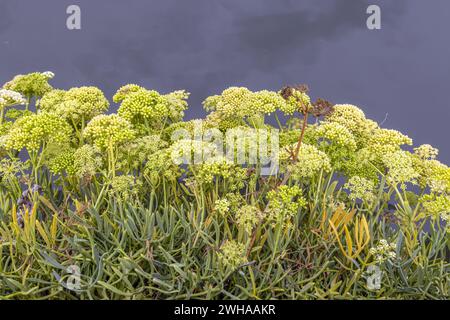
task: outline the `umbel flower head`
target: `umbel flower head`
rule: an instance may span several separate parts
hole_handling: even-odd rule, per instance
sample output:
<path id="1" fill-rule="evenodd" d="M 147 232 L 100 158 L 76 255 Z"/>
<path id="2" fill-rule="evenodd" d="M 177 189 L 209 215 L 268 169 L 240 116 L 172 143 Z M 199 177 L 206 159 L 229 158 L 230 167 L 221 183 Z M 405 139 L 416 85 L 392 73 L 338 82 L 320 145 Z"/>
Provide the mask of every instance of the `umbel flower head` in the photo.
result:
<path id="1" fill-rule="evenodd" d="M 74 163 L 74 149 L 68 148 L 57 153 L 50 158 L 48 162 L 48 166 L 50 171 L 54 174 L 61 174 L 59 175 L 66 174 L 72 176 L 76 174 L 76 169 Z"/>
<path id="2" fill-rule="evenodd" d="M 145 88 L 135 84 L 127 84 L 118 89 L 118 90 L 113 97 L 113 101 L 116 103 L 120 103 L 121 102 L 130 94 L 141 90 L 145 90 Z"/>
<path id="3" fill-rule="evenodd" d="M 139 194 L 141 190 L 142 182 L 138 180 L 132 175 L 123 175 L 119 176 L 116 176 L 112 178 L 109 184 L 110 188 L 109 190 L 110 196 L 119 201 L 125 201 L 132 200 L 136 199 Z"/>
<path id="4" fill-rule="evenodd" d="M 179 90 L 163 95 L 167 99 L 168 105 L 168 115 L 169 119 L 173 122 L 177 122 L 182 120 L 184 116 L 184 112 L 188 107 L 187 99 L 190 97 L 190 93 L 183 90 Z"/>
<path id="5" fill-rule="evenodd" d="M 354 136 L 358 145 L 364 146 L 367 142 L 367 139 L 371 137 L 373 130 L 378 129 L 378 124 L 372 120 L 366 119 L 364 112 L 359 108 L 353 105 L 347 104 L 337 104 L 339 105 L 334 105 L 332 113 L 328 114 L 325 118 L 326 121 L 331 122 L 338 123 L 347 128 Z"/>
<path id="6" fill-rule="evenodd" d="M 396 255 L 395 251 L 396 247 L 396 243 L 391 243 L 389 244 L 385 239 L 381 239 L 378 243 L 379 244 L 375 247 L 370 248 L 369 253 L 375 257 L 376 262 L 381 263 L 390 260 L 390 261 L 396 259 Z"/>
<path id="7" fill-rule="evenodd" d="M 236 241 L 232 240 L 228 240 L 220 247 L 220 251 L 218 253 L 219 262 L 224 266 L 234 269 L 247 262 L 247 259 L 245 253 L 245 245 Z"/>
<path id="8" fill-rule="evenodd" d="M 189 93 L 184 90 L 179 90 L 163 95 L 154 90 L 148 90 L 136 84 L 129 84 L 120 88 L 113 97 L 113 101 L 117 103 L 121 103 L 118 114 L 130 121 L 134 125 L 141 128 L 141 130 L 148 133 L 148 127 L 161 127 L 163 122 L 172 123 L 182 120 L 184 113 L 188 106 L 187 101 Z"/>
<path id="9" fill-rule="evenodd" d="M 228 199 L 224 198 L 223 199 L 219 199 L 215 201 L 213 211 L 218 214 L 224 217 L 225 216 L 229 213 L 230 209 L 230 202 Z"/>
<path id="10" fill-rule="evenodd" d="M 4 89 L 0 89 L 0 110 L 10 106 L 19 105 L 25 104 L 26 102 L 22 95 L 19 93 L 15 91 Z"/>
<path id="11" fill-rule="evenodd" d="M 267 195 L 267 199 L 269 203 L 269 208 L 267 218 L 272 224 L 272 225 L 276 225 L 278 223 L 282 223 L 286 227 L 290 227 L 292 218 L 297 214 L 299 209 L 305 207 L 307 202 L 303 195 L 303 190 L 299 186 L 295 185 L 291 187 L 284 185 L 275 190 L 270 191 Z"/>
<path id="12" fill-rule="evenodd" d="M 354 154 L 357 149 L 357 145 L 355 137 L 353 135 L 347 128 L 340 124 L 335 122 L 323 122 L 313 131 L 313 135 L 315 136 L 319 149 L 325 152 L 329 157 L 332 165 L 335 169 L 339 170 L 346 165 L 345 164 Z"/>
<path id="13" fill-rule="evenodd" d="M 214 181 L 219 180 L 223 182 L 231 191 L 238 190 L 243 188 L 248 177 L 246 169 L 234 164 L 234 162 L 229 160 L 224 157 L 216 157 L 210 159 L 206 162 L 202 164 L 195 165 L 193 169 L 195 172 L 194 176 L 196 181 L 200 184 L 207 185 L 211 185 Z"/>
<path id="14" fill-rule="evenodd" d="M 145 165 L 144 171 L 144 175 L 149 181 L 152 186 L 157 186 L 160 182 L 164 180 L 173 182 L 177 180 L 181 176 L 182 172 L 181 168 L 173 162 L 172 157 L 172 148 L 164 148 L 157 151 L 149 156 Z"/>
<path id="15" fill-rule="evenodd" d="M 132 169 L 137 169 L 147 162 L 150 157 L 158 151 L 167 147 L 168 143 L 161 139 L 160 135 L 149 135 L 147 136 L 141 137 L 133 140 L 125 144 L 120 149 L 118 155 L 118 166 L 121 170 Z"/>
<path id="16" fill-rule="evenodd" d="M 42 73 L 38 72 L 28 74 L 24 75 L 19 75 L 15 76 L 12 80 L 4 84 L 4 89 L 12 90 L 20 93 L 28 98 L 33 97 L 42 97 L 46 93 L 53 89 L 51 85 L 47 82 L 53 77 L 53 73 L 47 72 Z"/>
<path id="17" fill-rule="evenodd" d="M 169 118 L 170 107 L 167 98 L 154 90 L 140 89 L 136 91 L 131 91 L 126 94 L 118 110 L 119 115 L 130 122 L 137 130 L 143 134 L 151 133 L 153 129 L 157 128 L 161 129 L 164 125 L 165 120 Z M 117 96 L 116 99 L 120 99 Z"/>
<path id="18" fill-rule="evenodd" d="M 98 148 L 89 144 L 85 144 L 76 150 L 73 155 L 74 159 L 74 163 L 75 173 L 77 177 L 82 178 L 88 178 L 93 176 L 99 171 L 103 164 L 102 154 Z"/>
<path id="19" fill-rule="evenodd" d="M 45 94 L 40 103 L 41 110 L 55 113 L 66 119 L 71 120 L 71 122 L 77 124 L 82 121 L 88 121 L 94 117 L 103 113 L 108 110 L 109 104 L 102 91 L 95 87 L 80 87 L 78 88 L 73 88 L 67 91 L 59 90 L 53 90 Z"/>
<path id="20" fill-rule="evenodd" d="M 441 216 L 445 219 L 450 213 L 450 196 L 443 194 L 432 193 L 427 195 L 422 196 L 419 200 L 422 205 L 425 216 L 429 217 L 430 216 L 435 218 Z"/>
<path id="21" fill-rule="evenodd" d="M 283 111 L 287 115 L 292 115 L 295 111 L 305 114 L 312 110 L 311 98 L 307 95 L 309 88 L 305 85 L 297 85 L 295 86 L 289 86 L 283 87 L 279 93 L 285 99 L 287 103 L 279 110 Z"/>
<path id="22" fill-rule="evenodd" d="M 396 130 L 378 128 L 373 130 L 367 146 L 368 150 L 375 155 L 381 158 L 383 155 L 401 150 L 401 145 L 412 145 L 412 140 L 407 136 Z"/>
<path id="23" fill-rule="evenodd" d="M 63 144 L 70 141 L 72 130 L 65 120 L 54 114 L 48 113 L 37 113 L 19 118 L 12 126 L 7 136 L 5 143 L 5 148 L 19 150 L 25 148 L 29 151 L 38 151 L 43 144 L 49 144 L 53 143 L 58 144 Z"/>
<path id="24" fill-rule="evenodd" d="M 384 154 L 382 157 L 382 161 L 388 171 L 386 177 L 387 182 L 393 185 L 401 184 L 400 185 L 403 190 L 406 188 L 406 183 L 416 184 L 419 177 L 418 173 L 415 169 L 413 163 L 413 157 L 411 153 L 401 150 L 393 152 Z"/>
<path id="25" fill-rule="evenodd" d="M 414 148 L 414 154 L 418 156 L 420 159 L 425 160 L 435 160 L 439 153 L 439 150 L 435 148 L 428 144 L 423 144 L 416 148 Z"/>
<path id="26" fill-rule="evenodd" d="M 349 198 L 354 201 L 358 199 L 371 203 L 375 200 L 375 185 L 373 181 L 365 178 L 357 176 L 352 176 L 347 182 L 344 186 L 344 188 L 349 190 L 350 192 Z"/>
<path id="27" fill-rule="evenodd" d="M 255 126 L 255 120 L 267 114 L 271 114 L 277 110 L 284 110 L 288 108 L 287 103 L 278 93 L 265 90 L 253 92 L 244 87 L 231 87 L 223 91 L 221 95 L 216 95 L 208 97 L 203 103 L 205 110 L 213 112 L 206 119 L 214 126 L 223 130 L 246 124 L 247 121 L 250 125 Z"/>
<path id="28" fill-rule="evenodd" d="M 255 226 L 260 222 L 263 217 L 263 213 L 256 206 L 250 205 L 246 205 L 242 207 L 236 212 L 236 224 L 247 232 L 247 234 L 250 234 Z"/>
<path id="29" fill-rule="evenodd" d="M 281 171 L 285 171 L 286 169 L 291 173 L 291 177 L 296 180 L 301 180 L 305 178 L 311 178 L 320 173 L 321 169 L 325 172 L 331 171 L 331 165 L 330 160 L 326 153 L 325 153 L 314 146 L 303 143 L 299 150 L 298 158 L 296 162 L 292 163 L 291 155 L 285 150 L 282 151 L 280 155 L 280 160 L 285 164 Z M 294 144 L 291 148 L 295 148 Z"/>
<path id="30" fill-rule="evenodd" d="M 94 145 L 101 149 L 105 149 L 117 146 L 126 142 L 130 141 L 134 138 L 135 134 L 130 123 L 125 119 L 115 114 L 109 115 L 99 115 L 93 118 L 87 125 L 83 133 L 84 137 L 90 141 L 92 141 Z"/>

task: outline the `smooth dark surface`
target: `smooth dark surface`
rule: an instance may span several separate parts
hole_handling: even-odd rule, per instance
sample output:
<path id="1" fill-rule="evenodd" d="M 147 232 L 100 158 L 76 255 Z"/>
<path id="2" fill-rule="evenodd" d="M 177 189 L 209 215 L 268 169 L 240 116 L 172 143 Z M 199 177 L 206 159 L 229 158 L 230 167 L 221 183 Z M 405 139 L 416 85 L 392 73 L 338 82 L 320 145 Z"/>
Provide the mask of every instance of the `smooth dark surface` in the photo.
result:
<path id="1" fill-rule="evenodd" d="M 311 88 L 311 97 L 324 97 L 335 103 L 353 103 L 363 108 L 368 116 L 380 122 L 384 121 L 385 127 L 398 129 L 413 138 L 416 144 L 429 143 L 440 149 L 442 162 L 450 163 L 450 150 L 448 140 L 450 81 L 450 0 L 372 0 L 368 1 L 358 0 L 224 0 L 220 1 L 206 0 L 128 0 L 38 0 L 0 0 L 0 83 L 7 82 L 14 74 L 50 70 L 57 74 L 52 84 L 57 87 L 66 88 L 83 85 L 94 85 L 103 89 L 109 98 L 119 86 L 132 82 L 164 92 L 184 88 L 192 93 L 187 119 L 204 116 L 201 102 L 206 96 L 220 92 L 228 86 L 246 86 L 252 89 L 278 89 L 284 84 L 307 83 Z M 71 4 L 78 4 L 82 11 L 82 30 L 70 31 L 66 28 L 66 7 Z M 366 9 L 369 4 L 379 4 L 382 11 L 382 29 L 373 31 L 366 28 Z"/>

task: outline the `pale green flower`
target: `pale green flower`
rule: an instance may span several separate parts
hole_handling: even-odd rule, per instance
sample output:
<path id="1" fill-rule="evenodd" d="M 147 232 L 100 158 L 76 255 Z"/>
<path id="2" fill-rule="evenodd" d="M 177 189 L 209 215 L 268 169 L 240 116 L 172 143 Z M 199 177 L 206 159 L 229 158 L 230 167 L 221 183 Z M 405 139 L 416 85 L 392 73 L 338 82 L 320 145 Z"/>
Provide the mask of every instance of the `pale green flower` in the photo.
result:
<path id="1" fill-rule="evenodd" d="M 53 90 L 45 94 L 40 103 L 41 110 L 55 113 L 66 119 L 71 123 L 77 125 L 83 121 L 88 121 L 94 117 L 103 113 L 108 110 L 109 104 L 102 91 L 95 87 L 82 87 L 78 88 L 73 88 L 67 91 L 59 90 Z"/>
<path id="2" fill-rule="evenodd" d="M 128 93 L 118 109 L 118 114 L 125 119 L 132 123 L 135 127 L 144 132 L 150 129 L 162 126 L 166 118 L 169 118 L 170 107 L 168 99 L 164 96 L 153 90 L 142 89 L 137 91 Z"/>
<path id="3" fill-rule="evenodd" d="M 416 184 L 419 177 L 418 173 L 415 169 L 413 163 L 413 157 L 411 153 L 401 150 L 396 151 L 382 155 L 382 161 L 388 171 L 386 177 L 387 182 L 393 185 L 400 184 L 403 189 L 405 188 L 405 184 L 408 183 Z"/>
<path id="4" fill-rule="evenodd" d="M 352 176 L 344 186 L 344 188 L 349 190 L 350 192 L 349 198 L 354 201 L 357 199 L 362 199 L 360 200 L 366 201 L 370 203 L 374 201 L 376 197 L 375 192 L 375 185 L 373 181 L 362 177 L 356 176 Z"/>
<path id="5" fill-rule="evenodd" d="M 306 200 L 303 196 L 303 192 L 301 188 L 296 185 L 291 187 L 284 185 L 275 190 L 272 190 L 267 193 L 267 199 L 269 204 L 268 211 L 267 220 L 273 224 L 271 225 L 276 225 L 277 223 L 281 223 L 286 226 L 291 225 L 291 221 L 293 217 L 297 214 L 300 208 L 305 208 L 307 203 Z"/>
<path id="6" fill-rule="evenodd" d="M 247 179 L 247 171 L 246 169 L 234 164 L 233 162 L 223 157 L 210 158 L 209 161 L 202 164 L 196 165 L 192 168 L 195 170 L 195 179 L 198 183 L 206 186 L 211 185 L 217 179 L 226 185 L 230 191 L 239 190 L 243 188 Z"/>
<path id="7" fill-rule="evenodd" d="M 19 75 L 15 76 L 12 80 L 4 84 L 4 89 L 12 90 L 20 93 L 24 96 L 28 98 L 33 97 L 41 97 L 47 92 L 51 91 L 52 89 L 51 85 L 49 85 L 48 80 L 50 79 L 47 73 L 34 72 L 29 74 L 23 75 Z"/>
<path id="8" fill-rule="evenodd" d="M 230 267 L 230 268 L 234 269 L 247 262 L 247 259 L 245 253 L 245 245 L 233 240 L 228 240 L 220 247 L 220 251 L 217 253 L 219 260 L 219 262 L 226 267 Z"/>
<path id="9" fill-rule="evenodd" d="M 225 198 L 223 199 L 219 199 L 215 201 L 214 206 L 214 212 L 215 212 L 222 216 L 226 216 L 229 213 L 230 209 L 230 201 Z"/>
<path id="10" fill-rule="evenodd" d="M 434 193 L 422 196 L 419 200 L 422 205 L 424 212 L 426 216 L 430 216 L 439 217 L 440 215 L 445 216 L 450 214 L 450 196 L 441 194 L 441 195 Z"/>
<path id="11" fill-rule="evenodd" d="M 135 134 L 130 123 L 126 120 L 115 114 L 109 115 L 99 115 L 93 118 L 87 125 L 83 133 L 84 137 L 90 141 L 92 141 L 94 145 L 101 149 L 106 149 L 110 147 L 115 147 L 130 141 L 134 138 Z"/>
<path id="12" fill-rule="evenodd" d="M 397 257 L 395 250 L 396 248 L 396 243 L 391 243 L 389 244 L 386 239 L 381 239 L 378 243 L 378 245 L 369 249 L 369 254 L 370 254 L 375 257 L 375 261 L 379 263 L 383 263 L 387 261 L 392 261 L 396 259 Z"/>
<path id="13" fill-rule="evenodd" d="M 86 144 L 74 151 L 74 166 L 76 175 L 80 178 L 91 177 L 98 173 L 101 168 L 103 164 L 102 154 L 98 148 L 94 146 L 88 145 L 90 144 Z"/>
<path id="14" fill-rule="evenodd" d="M 113 97 L 113 101 L 116 103 L 120 103 L 121 102 L 130 94 L 141 90 L 145 90 L 145 88 L 135 84 L 128 84 L 124 86 L 120 87 Z"/>
<path id="15" fill-rule="evenodd" d="M 66 121 L 54 114 L 44 113 L 39 113 L 22 117 L 17 120 L 10 129 L 5 142 L 5 148 L 19 150 L 25 148 L 29 151 L 38 151 L 43 144 L 63 144 L 70 141 L 72 131 Z"/>
<path id="16" fill-rule="evenodd" d="M 423 160 L 435 160 L 439 153 L 439 150 L 435 148 L 428 144 L 423 144 L 416 148 L 414 148 L 414 152 L 417 156 Z"/>
<path id="17" fill-rule="evenodd" d="M 74 150 L 70 148 L 61 151 L 53 155 L 48 161 L 48 166 L 50 171 L 54 174 L 59 174 L 61 175 L 65 173 L 70 176 L 75 175 L 76 169 L 74 163 Z"/>
<path id="18" fill-rule="evenodd" d="M 190 94 L 184 90 L 179 90 L 163 95 L 166 99 L 168 104 L 168 115 L 169 119 L 173 122 L 181 121 L 184 116 L 184 112 L 188 106 L 187 100 Z"/>
<path id="19" fill-rule="evenodd" d="M 110 188 L 108 192 L 113 199 L 120 202 L 134 200 L 138 197 L 141 191 L 142 182 L 131 175 L 122 175 L 113 177 L 109 183 Z"/>
<path id="20" fill-rule="evenodd" d="M 389 153 L 393 153 L 401 150 L 401 145 L 412 145 L 412 140 L 407 136 L 403 134 L 396 130 L 386 129 L 374 129 L 371 136 L 368 142 L 368 150 L 380 158 Z"/>
<path id="21" fill-rule="evenodd" d="M 209 97 L 203 102 L 204 108 L 208 111 L 214 111 L 208 115 L 207 121 L 215 127 L 224 130 L 238 126 L 248 124 L 257 127 L 263 123 L 263 115 L 270 114 L 278 110 L 286 110 L 287 103 L 278 93 L 266 90 L 253 92 L 244 87 L 230 87 L 222 92 L 222 94 Z"/>
<path id="22" fill-rule="evenodd" d="M 20 93 L 10 90 L 0 88 L 0 110 L 4 109 L 4 108 L 16 105 L 22 105 L 26 103 L 25 99 L 23 97 Z"/>
<path id="23" fill-rule="evenodd" d="M 326 116 L 326 121 L 331 122 L 338 123 L 342 125 L 348 129 L 355 137 L 358 145 L 362 146 L 366 144 L 368 138 L 370 138 L 374 130 L 378 128 L 378 124 L 373 121 L 366 118 L 364 112 L 359 108 L 353 105 L 347 104 L 338 104 L 334 106 L 334 111 L 330 114 Z"/>
<path id="24" fill-rule="evenodd" d="M 155 186 L 159 184 L 163 179 L 167 181 L 175 181 L 181 176 L 182 172 L 181 168 L 173 162 L 172 157 L 172 148 L 166 148 L 158 151 L 154 153 L 149 156 L 145 166 L 144 173 L 145 177 L 149 180 L 152 185 Z"/>
<path id="25" fill-rule="evenodd" d="M 242 207 L 236 212 L 236 224 L 247 232 L 247 234 L 250 234 L 256 225 L 261 221 L 263 217 L 263 213 L 255 206 L 250 205 L 246 205 Z"/>
<path id="26" fill-rule="evenodd" d="M 148 158 L 160 150 L 166 148 L 168 145 L 168 143 L 162 140 L 159 135 L 149 135 L 142 137 L 138 138 L 127 143 L 120 148 L 118 152 L 118 168 L 122 170 L 133 169 L 138 169 L 148 161 Z"/>
<path id="27" fill-rule="evenodd" d="M 420 172 L 420 183 L 422 187 L 429 186 L 432 192 L 439 193 L 446 193 L 450 194 L 450 168 L 444 164 L 436 160 L 420 160 L 414 162 L 415 167 L 418 172 Z"/>
<path id="28" fill-rule="evenodd" d="M 345 148 L 349 151 L 355 151 L 357 147 L 356 142 L 352 133 L 344 126 L 338 123 L 329 122 L 325 122 L 318 126 L 315 132 L 316 137 L 318 138 L 321 145 L 325 144 L 332 147 L 334 146 L 338 147 Z M 335 150 L 335 148 L 332 149 Z"/>
<path id="29" fill-rule="evenodd" d="M 317 175 L 322 169 L 325 173 L 331 171 L 331 165 L 330 160 L 326 153 L 325 153 L 314 146 L 303 143 L 302 144 L 299 150 L 297 161 L 293 163 L 289 157 L 289 153 L 284 150 L 280 153 L 280 158 L 285 165 L 285 167 L 281 169 L 282 173 L 286 171 L 291 172 L 291 177 L 296 180 L 301 180 L 305 178 L 311 178 Z M 296 145 L 297 144 L 293 144 L 291 149 L 295 151 Z"/>

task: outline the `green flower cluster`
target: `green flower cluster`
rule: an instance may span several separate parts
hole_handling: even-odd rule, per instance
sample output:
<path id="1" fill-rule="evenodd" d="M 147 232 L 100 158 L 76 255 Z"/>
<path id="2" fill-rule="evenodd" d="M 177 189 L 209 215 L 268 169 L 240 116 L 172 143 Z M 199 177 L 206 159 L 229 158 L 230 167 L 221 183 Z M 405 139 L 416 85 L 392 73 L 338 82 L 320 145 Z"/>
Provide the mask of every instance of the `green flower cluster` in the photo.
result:
<path id="1" fill-rule="evenodd" d="M 173 122 L 177 122 L 182 120 L 184 116 L 184 112 L 188 107 L 187 99 L 189 98 L 190 94 L 184 90 L 178 90 L 165 95 L 163 96 L 167 99 L 168 107 L 168 115 L 169 119 Z"/>
<path id="2" fill-rule="evenodd" d="M 228 267 L 234 269 L 247 262 L 247 259 L 245 253 L 245 245 L 240 243 L 233 240 L 228 240 L 220 246 L 220 251 L 217 253 L 219 261 L 223 266 Z"/>
<path id="3" fill-rule="evenodd" d="M 419 199 L 427 216 L 432 216 L 436 217 L 440 216 L 446 217 L 450 212 L 450 196 L 442 194 L 431 193 L 433 194 L 428 194 L 423 196 Z"/>
<path id="4" fill-rule="evenodd" d="M 108 192 L 110 196 L 120 202 L 128 201 L 132 200 L 136 200 L 141 192 L 142 182 L 131 175 L 123 175 L 119 176 L 116 176 L 112 178 L 109 184 L 110 188 Z"/>
<path id="5" fill-rule="evenodd" d="M 432 192 L 439 193 L 445 193 L 450 194 L 450 168 L 447 166 L 436 160 L 424 160 L 420 162 L 415 162 L 417 172 L 421 173 L 420 179 L 422 187 L 428 186 Z"/>
<path id="6" fill-rule="evenodd" d="M 176 141 L 171 145 L 172 153 L 172 161 L 177 164 L 199 164 L 204 162 L 211 161 L 215 160 L 219 155 L 219 149 L 217 145 L 213 143 L 199 140 L 185 139 L 180 140 Z"/>
<path id="7" fill-rule="evenodd" d="M 435 148 L 428 144 L 423 144 L 416 148 L 414 148 L 414 154 L 418 156 L 420 159 L 425 160 L 435 160 L 439 153 L 439 150 Z"/>
<path id="8" fill-rule="evenodd" d="M 74 163 L 75 158 L 74 157 L 74 149 L 67 149 L 61 151 L 57 153 L 49 159 L 48 164 L 49 170 L 54 174 L 66 174 L 72 176 L 76 174 L 76 169 Z"/>
<path id="9" fill-rule="evenodd" d="M 0 160 L 0 180 L 3 184 L 3 182 L 9 183 L 8 182 L 16 177 L 16 175 L 29 169 L 29 163 L 27 162 L 23 162 L 18 159 L 17 159 L 4 158 Z M 7 187 L 4 184 L 3 187 Z"/>
<path id="10" fill-rule="evenodd" d="M 378 128 L 378 124 L 375 122 L 366 118 L 364 112 L 359 108 L 353 105 L 347 104 L 339 104 L 334 106 L 334 109 L 332 113 L 326 116 L 326 121 L 338 123 L 347 128 L 354 136 L 358 145 L 362 146 L 366 144 L 367 139 L 371 137 L 373 131 Z"/>
<path id="11" fill-rule="evenodd" d="M 280 170 L 283 172 L 287 169 L 288 172 L 291 172 L 291 177 L 295 180 L 301 180 L 306 178 L 308 179 L 318 175 L 320 171 L 327 172 L 331 171 L 331 163 L 329 158 L 326 153 L 325 153 L 314 146 L 303 143 L 299 149 L 298 160 L 293 163 L 290 158 L 290 154 L 284 150 L 280 153 L 280 159 L 284 164 Z M 296 145 L 292 145 L 292 149 L 295 149 Z"/>
<path id="12" fill-rule="evenodd" d="M 28 74 L 24 75 L 19 75 L 15 76 L 12 80 L 4 84 L 4 89 L 6 89 L 21 93 L 24 96 L 28 98 L 35 97 L 42 97 L 46 93 L 52 90 L 52 86 L 48 83 L 49 79 L 53 78 L 54 74 L 50 72 L 46 72 L 42 73 L 38 72 Z"/>
<path id="13" fill-rule="evenodd" d="M 76 170 L 76 175 L 80 178 L 88 178 L 96 175 L 100 170 L 103 164 L 103 160 L 102 155 L 100 151 L 97 147 L 87 144 L 86 144 L 78 148 L 74 153 L 74 167 Z"/>
<path id="14" fill-rule="evenodd" d="M 240 125 L 245 125 L 246 121 L 251 125 L 255 126 L 260 125 L 263 115 L 269 115 L 277 110 L 287 110 L 287 103 L 280 94 L 271 91 L 265 90 L 253 92 L 244 87 L 230 87 L 222 92 L 222 94 L 209 97 L 203 102 L 205 110 L 213 112 L 206 119 L 215 126 L 222 130 L 233 128 Z"/>
<path id="15" fill-rule="evenodd" d="M 330 147 L 334 150 L 338 148 L 344 148 L 350 152 L 354 152 L 357 148 L 357 144 L 353 135 L 346 127 L 338 123 L 334 122 L 325 122 L 318 126 L 314 133 L 319 141 L 319 145 L 326 145 L 325 149 L 329 149 Z"/>
<path id="16" fill-rule="evenodd" d="M 230 191 L 238 190 L 243 188 L 248 177 L 247 174 L 247 170 L 237 165 L 225 158 L 221 157 L 215 157 L 217 158 L 212 158 L 208 161 L 204 163 L 200 164 L 194 166 L 194 177 L 196 182 L 203 185 L 208 185 L 212 184 L 216 181 L 222 181 Z"/>
<path id="17" fill-rule="evenodd" d="M 412 145 L 412 140 L 407 136 L 403 134 L 396 130 L 386 129 L 376 129 L 372 131 L 372 135 L 368 141 L 368 145 L 367 147 L 370 152 L 380 158 L 384 155 L 396 152 L 400 150 L 402 145 Z"/>
<path id="18" fill-rule="evenodd" d="M 370 248 L 369 253 L 375 257 L 376 262 L 381 263 L 382 263 L 389 260 L 391 261 L 395 259 L 396 259 L 396 255 L 395 251 L 396 247 L 396 244 L 394 243 L 389 244 L 385 239 L 383 239 L 379 241 L 377 246 L 375 247 Z"/>
<path id="19" fill-rule="evenodd" d="M 19 105 L 25 104 L 26 102 L 22 95 L 20 93 L 10 90 L 4 89 L 0 89 L 0 110 L 10 106 Z"/>
<path id="20" fill-rule="evenodd" d="M 376 199 L 375 190 L 375 185 L 373 181 L 365 178 L 357 176 L 352 176 L 347 182 L 344 186 L 344 188 L 350 191 L 349 198 L 354 201 L 358 199 L 371 203 Z"/>
<path id="21" fill-rule="evenodd" d="M 307 202 L 303 195 L 303 190 L 299 186 L 295 185 L 291 187 L 284 185 L 275 190 L 269 191 L 267 195 L 267 199 L 269 204 L 267 216 L 267 220 L 274 225 L 280 222 L 283 226 L 288 227 L 292 224 L 291 219 L 296 216 L 300 208 L 306 208 Z"/>
<path id="22" fill-rule="evenodd" d="M 8 133 L 5 143 L 5 148 L 8 149 L 21 150 L 24 148 L 30 151 L 38 151 L 43 144 L 49 144 L 53 143 L 58 144 L 63 144 L 70 141 L 72 130 L 65 120 L 54 114 L 48 113 L 39 113 L 22 117 L 15 121 Z"/>
<path id="23" fill-rule="evenodd" d="M 135 169 L 138 169 L 147 162 L 149 157 L 157 152 L 162 149 L 168 147 L 168 143 L 161 139 L 160 135 L 147 135 L 149 136 L 140 137 L 133 140 L 125 144 L 119 151 L 118 156 L 118 160 L 117 165 L 120 170 L 127 171 Z"/>
<path id="24" fill-rule="evenodd" d="M 413 155 L 407 151 L 400 150 L 390 153 L 386 153 L 381 156 L 382 161 L 388 171 L 386 177 L 386 181 L 392 185 L 396 185 L 400 184 L 401 188 L 404 189 L 406 188 L 406 183 L 417 184 L 417 179 L 419 178 L 419 174 L 416 170 L 414 166 Z"/>
<path id="25" fill-rule="evenodd" d="M 225 217 L 226 216 L 227 216 L 230 210 L 230 203 L 228 199 L 224 198 L 223 199 L 219 199 L 215 201 L 213 211 L 218 214 Z"/>
<path id="26" fill-rule="evenodd" d="M 152 186 L 157 186 L 161 181 L 165 180 L 171 182 L 175 181 L 182 175 L 182 171 L 180 167 L 173 162 L 172 157 L 172 148 L 165 148 L 158 151 L 150 155 L 145 165 L 144 172 L 146 179 L 150 182 Z"/>
<path id="27" fill-rule="evenodd" d="M 296 89 L 292 87 L 290 93 L 285 102 L 287 102 L 280 106 L 280 110 L 286 115 L 292 115 L 296 112 L 301 112 L 310 111 L 312 107 L 310 98 L 307 93 Z"/>
<path id="28" fill-rule="evenodd" d="M 247 234 L 250 234 L 257 224 L 262 220 L 264 216 L 262 212 L 256 206 L 250 205 L 246 205 L 242 207 L 236 212 L 235 220 L 237 225 L 247 232 Z"/>
<path id="29" fill-rule="evenodd" d="M 90 141 L 92 141 L 94 145 L 101 149 L 112 148 L 130 141 L 135 137 L 135 133 L 130 123 L 125 119 L 115 114 L 109 115 L 99 115 L 93 118 L 87 125 L 83 133 L 84 137 Z"/>
<path id="30" fill-rule="evenodd" d="M 135 84 L 127 84 L 118 89 L 118 90 L 113 97 L 113 101 L 116 103 L 120 103 L 121 102 L 130 94 L 141 90 L 145 90 L 145 88 Z"/>
<path id="31" fill-rule="evenodd" d="M 40 107 L 43 111 L 55 113 L 77 125 L 84 121 L 88 121 L 94 117 L 107 111 L 109 107 L 109 103 L 101 90 L 95 87 L 81 87 L 79 88 L 73 88 L 67 91 L 61 90 L 53 90 L 45 94 L 40 101 Z"/>
<path id="32" fill-rule="evenodd" d="M 324 122 L 315 128 L 314 133 L 319 150 L 324 151 L 330 159 L 332 167 L 336 170 L 341 170 L 345 167 L 347 163 L 354 155 L 357 148 L 357 144 L 354 136 L 346 127 L 336 122 Z"/>
<path id="33" fill-rule="evenodd" d="M 184 111 L 187 107 L 186 100 L 190 94 L 183 90 L 175 91 L 166 95 L 162 95 L 154 90 L 147 90 L 135 85 L 128 85 L 120 89 L 114 97 L 114 101 L 122 102 L 118 110 L 118 114 L 129 121 L 141 132 L 147 133 L 156 128 L 160 128 L 168 123 L 180 121 L 184 115 Z"/>

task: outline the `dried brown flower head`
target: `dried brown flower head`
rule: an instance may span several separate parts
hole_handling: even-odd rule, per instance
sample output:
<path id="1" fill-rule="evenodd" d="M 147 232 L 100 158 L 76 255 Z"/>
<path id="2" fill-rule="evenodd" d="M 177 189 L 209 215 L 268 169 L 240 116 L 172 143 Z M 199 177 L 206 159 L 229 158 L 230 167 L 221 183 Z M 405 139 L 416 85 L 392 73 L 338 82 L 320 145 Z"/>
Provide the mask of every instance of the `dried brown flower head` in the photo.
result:
<path id="1" fill-rule="evenodd" d="M 287 100 L 288 99 L 293 95 L 295 91 L 299 91 L 303 93 L 308 93 L 309 89 L 307 85 L 303 84 L 298 84 L 300 85 L 290 86 L 286 86 L 281 89 L 280 93 L 283 98 Z"/>
<path id="2" fill-rule="evenodd" d="M 334 110 L 334 105 L 330 102 L 326 100 L 319 98 L 312 106 L 312 108 L 311 113 L 316 117 L 325 116 L 329 116 Z"/>

